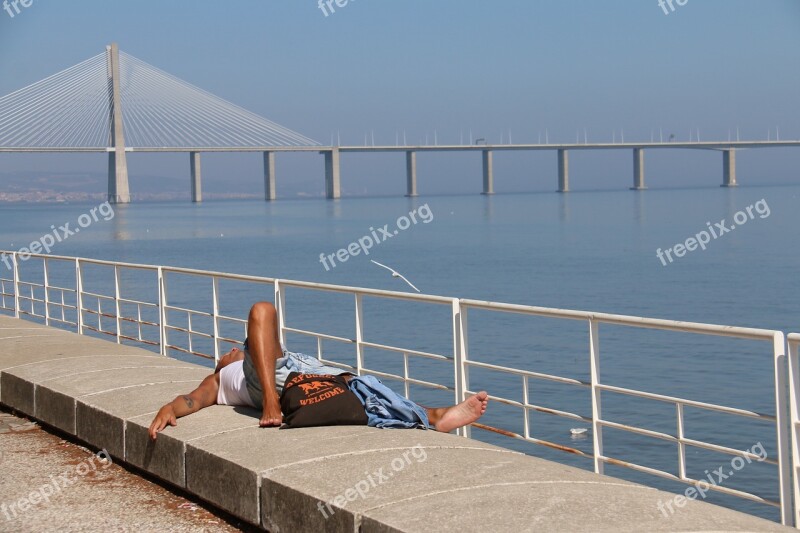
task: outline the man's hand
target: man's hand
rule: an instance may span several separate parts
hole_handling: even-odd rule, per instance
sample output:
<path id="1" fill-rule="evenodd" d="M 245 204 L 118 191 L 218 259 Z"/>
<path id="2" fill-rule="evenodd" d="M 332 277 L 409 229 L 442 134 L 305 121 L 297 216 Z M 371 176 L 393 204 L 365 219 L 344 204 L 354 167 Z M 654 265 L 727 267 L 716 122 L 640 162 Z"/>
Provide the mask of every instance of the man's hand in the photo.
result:
<path id="1" fill-rule="evenodd" d="M 276 392 L 274 390 L 270 393 L 266 393 L 263 399 L 263 410 L 261 419 L 259 423 L 260 427 L 279 427 L 282 423 L 283 418 L 280 407 L 279 398 Z"/>
<path id="2" fill-rule="evenodd" d="M 196 389 L 189 394 L 180 396 L 160 409 L 154 419 L 149 429 L 149 434 L 152 440 L 156 440 L 158 431 L 159 433 L 168 425 L 177 426 L 177 418 L 186 416 L 217 403 L 217 396 L 219 388 L 219 374 L 215 373 L 206 377 Z"/>
<path id="3" fill-rule="evenodd" d="M 177 418 L 171 404 L 167 404 L 161 408 L 151 424 L 149 431 L 150 438 L 155 441 L 157 437 L 157 433 L 162 431 L 167 425 L 173 426 L 177 426 Z"/>

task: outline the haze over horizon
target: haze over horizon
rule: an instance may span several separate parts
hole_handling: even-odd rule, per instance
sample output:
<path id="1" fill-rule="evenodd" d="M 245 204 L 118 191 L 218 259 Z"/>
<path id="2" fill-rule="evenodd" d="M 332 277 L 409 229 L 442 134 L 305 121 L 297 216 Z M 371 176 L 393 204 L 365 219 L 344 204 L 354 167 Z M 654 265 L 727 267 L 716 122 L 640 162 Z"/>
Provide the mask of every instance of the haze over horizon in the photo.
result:
<path id="1" fill-rule="evenodd" d="M 339 136 L 342 144 L 378 143 L 391 145 L 404 131 L 409 143 L 457 143 L 471 135 L 492 141 L 536 142 L 547 134 L 551 142 L 573 142 L 585 134 L 590 142 L 633 141 L 674 134 L 679 141 L 700 133 L 701 140 L 726 140 L 738 130 L 741 139 L 800 138 L 800 1 L 691 0 L 666 14 L 657 1 L 553 2 L 406 1 L 401 3 L 352 1 L 330 13 L 315 1 L 225 4 L 203 1 L 112 3 L 90 0 L 73 3 L 36 0 L 13 17 L 0 10 L 0 95 L 8 94 L 102 52 L 106 44 L 116 41 L 124 51 L 201 88 L 327 145 Z M 647 151 L 646 178 L 650 188 L 718 185 L 722 159 L 713 151 Z M 343 155 L 342 187 L 345 194 L 404 194 L 405 166 L 400 154 Z M 480 154 L 420 154 L 418 165 L 420 194 L 477 193 L 480 189 Z M 104 175 L 105 155 L 1 155 L 0 192 L 6 191 L 10 176 Z M 495 188 L 497 192 L 555 190 L 555 153 L 495 154 Z M 571 185 L 574 190 L 626 188 L 631 180 L 631 151 L 571 153 Z M 203 154 L 204 190 L 262 192 L 261 161 L 259 154 Z M 800 149 L 744 150 L 737 159 L 740 185 L 797 183 Z M 323 185 L 322 157 L 316 154 L 278 154 L 278 196 L 321 192 Z M 188 188 L 188 158 L 185 154 L 129 155 L 131 192 L 156 176 Z"/>

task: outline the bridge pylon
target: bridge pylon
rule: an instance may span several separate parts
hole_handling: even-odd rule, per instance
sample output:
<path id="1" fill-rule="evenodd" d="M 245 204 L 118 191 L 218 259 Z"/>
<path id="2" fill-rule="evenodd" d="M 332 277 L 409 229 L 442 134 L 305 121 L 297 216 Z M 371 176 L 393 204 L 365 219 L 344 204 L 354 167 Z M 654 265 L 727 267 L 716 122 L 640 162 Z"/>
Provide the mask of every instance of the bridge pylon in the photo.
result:
<path id="1" fill-rule="evenodd" d="M 110 110 L 110 146 L 108 154 L 108 201 L 113 204 L 130 203 L 130 194 L 126 156 L 122 107 L 118 45 L 113 43 L 106 48 Z"/>

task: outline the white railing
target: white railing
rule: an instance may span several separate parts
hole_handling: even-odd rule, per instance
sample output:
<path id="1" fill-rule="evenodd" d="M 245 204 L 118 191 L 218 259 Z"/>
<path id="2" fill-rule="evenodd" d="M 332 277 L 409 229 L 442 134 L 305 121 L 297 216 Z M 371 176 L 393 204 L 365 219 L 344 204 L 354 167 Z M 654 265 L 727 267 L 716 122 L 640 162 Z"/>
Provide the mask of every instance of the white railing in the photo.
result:
<path id="1" fill-rule="evenodd" d="M 800 470 L 800 421 L 798 348 L 800 335 L 789 335 L 790 372 L 788 381 L 784 333 L 776 331 L 527 306 L 249 276 L 181 268 L 144 265 L 57 256 L 32 255 L 24 261 L 17 253 L 6 252 L 12 259 L 12 278 L 0 277 L 0 311 L 41 320 L 46 324 L 76 329 L 80 334 L 91 332 L 114 337 L 119 344 L 126 340 L 158 349 L 163 356 L 180 353 L 217 360 L 224 351 L 221 346 L 239 344 L 246 335 L 246 319 L 221 313 L 221 281 L 240 282 L 268 288 L 278 310 L 281 342 L 290 334 L 316 340 L 317 357 L 326 363 L 360 374 L 368 374 L 401 382 L 408 397 L 412 386 L 450 392 L 458 403 L 476 392 L 471 388 L 470 369 L 517 377 L 523 386 L 521 399 L 493 393 L 492 400 L 519 410 L 523 417 L 521 434 L 478 423 L 472 427 L 587 458 L 593 462 L 595 472 L 603 473 L 606 463 L 695 486 L 704 481 L 687 475 L 686 458 L 687 448 L 706 450 L 748 460 L 757 459 L 777 467 L 778 500 L 718 485 L 710 485 L 710 490 L 779 508 L 782 524 L 800 523 L 800 516 L 792 503 L 792 465 L 795 473 L 794 494 L 796 502 L 800 497 L 797 475 Z M 601 380 L 600 327 L 612 325 L 764 342 L 764 365 L 772 374 L 775 415 L 739 408 L 611 385 Z M 522 315 L 585 323 L 589 380 L 515 368 L 470 359 L 468 316 L 473 309 L 503 315 Z M 438 353 L 416 350 L 372 341 L 365 330 L 364 297 L 448 307 L 452 318 L 452 352 Z M 684 409 L 688 408 L 769 422 L 778 453 L 776 458 L 761 458 L 748 451 L 688 437 Z M 288 326 L 286 316 L 287 290 L 294 289 L 353 296 L 355 305 L 355 339 Z M 604 452 L 604 427 L 676 445 L 676 474 L 610 456 Z M 601 399 L 604 393 L 674 405 L 676 420 L 674 432 L 656 431 L 604 418 Z M 592 453 L 537 437 L 528 417 L 533 412 L 591 424 Z M 589 392 L 591 417 L 530 402 L 531 382 L 549 381 Z M 172 303 L 168 281 L 183 278 L 211 281 L 210 311 Z M 410 361 L 422 359 L 440 361 L 452 366 L 452 384 L 410 377 Z M 403 372 L 397 373 L 367 366 L 365 358 L 367 348 L 401 356 Z M 113 271 L 113 291 L 86 291 L 87 270 L 98 268 Z M 350 365 L 324 358 L 325 347 L 333 343 L 355 347 L 355 364 Z M 135 274 L 151 277 L 138 292 L 145 295 L 149 286 L 152 297 L 126 297 L 125 277 Z M 22 271 L 31 259 L 41 260 L 40 282 L 23 279 Z M 55 263 L 69 268 L 68 283 L 52 283 Z M 461 429 L 458 434 L 470 437 L 470 428 Z M 212 346 L 207 352 L 197 347 L 198 343 Z M 184 342 L 172 340 L 178 334 Z"/>
<path id="2" fill-rule="evenodd" d="M 796 526 L 800 525 L 800 436 L 798 432 L 800 428 L 800 333 L 790 333 L 787 338 L 788 344 L 790 403 L 791 422 L 790 429 L 792 448 L 792 475 L 794 482 L 794 522 Z"/>

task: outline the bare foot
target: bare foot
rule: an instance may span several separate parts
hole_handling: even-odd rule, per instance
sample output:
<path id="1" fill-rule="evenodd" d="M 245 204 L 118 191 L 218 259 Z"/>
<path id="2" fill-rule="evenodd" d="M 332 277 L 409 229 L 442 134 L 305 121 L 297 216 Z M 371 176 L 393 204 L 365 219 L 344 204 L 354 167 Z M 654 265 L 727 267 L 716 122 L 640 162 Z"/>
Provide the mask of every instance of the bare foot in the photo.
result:
<path id="1" fill-rule="evenodd" d="M 488 395 L 486 391 L 482 391 L 460 403 L 447 409 L 435 424 L 435 430 L 442 432 L 450 432 L 456 429 L 474 422 L 480 418 L 485 413 L 488 402 Z"/>
<path id="2" fill-rule="evenodd" d="M 266 395 L 267 397 L 264 401 L 263 405 L 262 416 L 259 423 L 259 427 L 277 427 L 281 426 L 283 419 L 277 393 L 273 392 L 274 393 Z"/>

